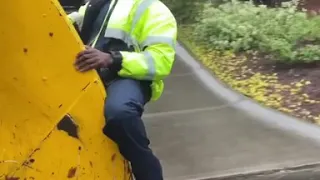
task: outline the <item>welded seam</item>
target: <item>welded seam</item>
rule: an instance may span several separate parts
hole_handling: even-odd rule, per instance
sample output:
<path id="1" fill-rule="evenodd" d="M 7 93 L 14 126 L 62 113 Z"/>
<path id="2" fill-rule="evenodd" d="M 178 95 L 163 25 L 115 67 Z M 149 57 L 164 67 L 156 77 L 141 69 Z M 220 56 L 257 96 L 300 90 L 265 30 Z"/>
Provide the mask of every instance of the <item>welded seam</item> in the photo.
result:
<path id="1" fill-rule="evenodd" d="M 8 174 L 4 174 L 0 176 L 0 178 L 4 177 L 9 174 L 11 175 L 9 176 L 13 175 L 14 176 L 16 172 L 20 170 L 22 167 L 26 167 L 26 163 L 28 160 L 29 159 L 38 151 L 40 150 L 40 148 L 44 142 L 44 141 L 48 139 L 52 133 L 54 129 L 52 130 L 47 134 L 43 140 L 41 140 L 39 144 L 27 157 L 20 165 L 21 166 L 17 167 L 14 171 L 8 173 Z M 38 169 L 37 171 L 39 171 Z"/>
<path id="2" fill-rule="evenodd" d="M 21 169 L 23 166 L 24 168 L 24 163 L 38 151 L 45 141 L 49 138 L 52 133 L 56 128 L 56 127 L 59 122 L 58 120 L 51 130 L 39 144 L 27 157 L 18 168 L 17 168 L 13 171 L 9 173 L 10 174 L 15 175 L 15 173 Z M 62 117 L 58 118 L 59 120 L 61 119 L 73 109 L 73 108 L 83 96 L 85 92 L 83 91 L 81 91 L 80 95 L 75 99 L 74 103 L 72 103 L 66 111 L 65 113 L 62 113 Z M 0 175 L 0 178 L 5 177 L 7 174 L 3 174 L 5 175 Z M 91 87 L 92 87 L 92 83 L 86 88 L 87 89 Z M 80 144 L 81 142 L 82 146 L 83 144 L 79 137 Z"/>

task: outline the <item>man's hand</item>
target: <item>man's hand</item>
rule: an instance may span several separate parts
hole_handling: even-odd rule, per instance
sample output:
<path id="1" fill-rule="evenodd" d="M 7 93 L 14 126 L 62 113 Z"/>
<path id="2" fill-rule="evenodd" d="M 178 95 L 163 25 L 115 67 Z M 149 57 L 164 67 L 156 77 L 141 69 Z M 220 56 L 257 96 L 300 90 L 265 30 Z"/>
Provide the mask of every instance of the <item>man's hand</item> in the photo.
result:
<path id="1" fill-rule="evenodd" d="M 77 70 L 81 72 L 85 72 L 93 69 L 102 68 L 107 68 L 111 63 L 112 65 L 112 58 L 110 54 L 102 52 L 96 49 L 86 46 L 86 49 L 78 54 L 76 58 L 75 66 Z"/>

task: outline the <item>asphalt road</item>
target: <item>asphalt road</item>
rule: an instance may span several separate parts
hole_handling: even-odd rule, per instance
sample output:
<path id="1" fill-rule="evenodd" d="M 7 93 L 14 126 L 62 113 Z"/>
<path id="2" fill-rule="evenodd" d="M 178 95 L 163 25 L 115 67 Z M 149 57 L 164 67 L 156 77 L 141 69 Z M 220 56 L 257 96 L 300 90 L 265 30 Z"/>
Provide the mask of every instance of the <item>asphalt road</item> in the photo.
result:
<path id="1" fill-rule="evenodd" d="M 166 81 L 166 88 L 162 98 L 158 102 L 152 103 L 147 106 L 144 118 L 152 144 L 153 150 L 160 158 L 163 166 L 166 179 L 171 180 L 203 179 L 262 180 L 272 179 L 287 180 L 305 180 L 320 179 L 319 167 L 320 159 L 320 148 L 319 144 L 320 130 L 316 127 L 298 121 L 282 115 L 277 115 L 271 111 L 263 111 L 254 105 L 250 105 L 251 101 L 236 94 L 221 93 L 226 87 L 201 75 L 205 70 L 179 45 L 177 59 L 172 74 Z"/>

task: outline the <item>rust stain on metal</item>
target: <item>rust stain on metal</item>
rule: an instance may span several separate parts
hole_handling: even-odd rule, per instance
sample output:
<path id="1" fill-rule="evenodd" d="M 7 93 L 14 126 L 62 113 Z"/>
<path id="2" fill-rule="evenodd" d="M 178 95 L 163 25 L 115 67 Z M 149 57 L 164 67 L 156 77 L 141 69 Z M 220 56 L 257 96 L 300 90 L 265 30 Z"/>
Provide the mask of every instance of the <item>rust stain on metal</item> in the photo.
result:
<path id="1" fill-rule="evenodd" d="M 112 162 L 116 160 L 116 154 L 113 154 L 111 158 Z"/>
<path id="2" fill-rule="evenodd" d="M 82 89 L 82 91 L 85 91 L 87 88 L 91 83 L 89 81 L 89 83 L 85 85 Z"/>
<path id="3" fill-rule="evenodd" d="M 60 130 L 64 131 L 70 136 L 74 138 L 79 139 L 78 131 L 78 127 L 72 119 L 70 115 L 68 114 L 64 116 L 57 125 L 57 129 Z"/>
<path id="4" fill-rule="evenodd" d="M 36 148 L 33 152 L 34 153 L 40 150 L 40 148 Z"/>
<path id="5" fill-rule="evenodd" d="M 26 55 L 28 53 L 28 49 L 27 48 L 23 48 L 23 51 Z"/>
<path id="6" fill-rule="evenodd" d="M 31 159 L 24 161 L 22 165 L 24 166 L 28 166 L 36 161 L 34 160 L 36 159 L 31 158 Z M 30 155 L 29 159 L 31 157 Z M 34 152 L 35 152 L 35 151 L 34 150 Z"/>
<path id="7" fill-rule="evenodd" d="M 75 176 L 77 170 L 77 167 L 71 167 L 68 172 L 68 173 L 67 177 L 70 178 L 76 177 Z"/>
<path id="8" fill-rule="evenodd" d="M 13 177 L 5 176 L 5 180 L 19 180 L 21 178 L 17 177 Z"/>

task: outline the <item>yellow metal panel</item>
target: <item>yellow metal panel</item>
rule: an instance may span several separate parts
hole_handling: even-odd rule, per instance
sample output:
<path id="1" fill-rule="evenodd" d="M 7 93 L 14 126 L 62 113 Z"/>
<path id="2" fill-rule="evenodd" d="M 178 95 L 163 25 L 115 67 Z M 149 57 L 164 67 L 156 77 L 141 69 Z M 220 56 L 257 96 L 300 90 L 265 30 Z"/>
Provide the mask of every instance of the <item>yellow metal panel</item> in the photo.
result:
<path id="1" fill-rule="evenodd" d="M 121 180 L 129 178 L 127 164 L 119 153 L 115 144 L 102 134 L 102 128 L 104 124 L 103 110 L 105 91 L 96 73 L 92 72 L 81 74 L 75 71 L 73 65 L 76 53 L 83 49 L 83 45 L 72 26 L 68 22 L 65 14 L 56 0 L 15 0 L 2 2 L 0 9 L 0 52 L 1 56 L 0 79 L 0 179 L 14 180 L 33 179 L 47 180 L 51 179 L 60 180 L 74 178 L 86 180 L 91 179 L 114 179 Z"/>

